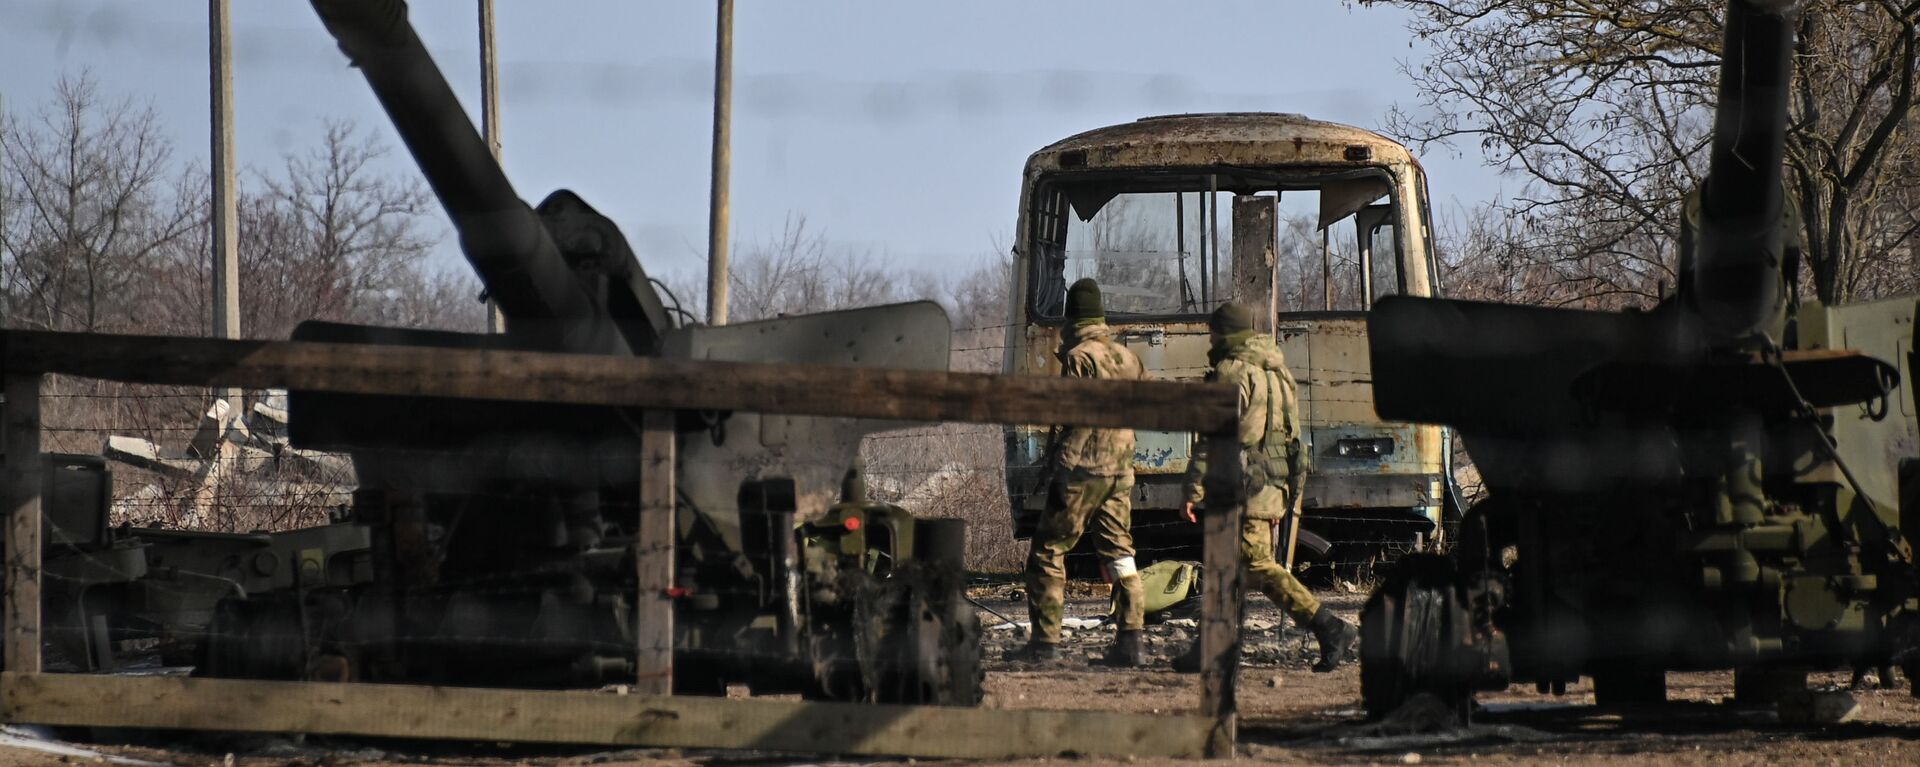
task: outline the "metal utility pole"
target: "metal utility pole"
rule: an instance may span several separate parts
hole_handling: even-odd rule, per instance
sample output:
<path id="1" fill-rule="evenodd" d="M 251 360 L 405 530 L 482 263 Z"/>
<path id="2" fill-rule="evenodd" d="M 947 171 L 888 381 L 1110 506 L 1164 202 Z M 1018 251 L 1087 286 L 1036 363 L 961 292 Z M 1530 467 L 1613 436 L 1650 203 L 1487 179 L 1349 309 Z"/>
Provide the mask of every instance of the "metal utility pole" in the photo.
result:
<path id="1" fill-rule="evenodd" d="M 495 45 L 493 0 L 478 0 L 482 102 L 482 128 L 484 141 L 497 164 L 502 157 L 498 104 L 498 76 Z M 490 297 L 486 303 L 488 332 L 498 334 L 507 331 L 504 315 L 495 301 Z"/>
<path id="2" fill-rule="evenodd" d="M 236 169 L 233 129 L 233 84 L 228 0 L 209 0 L 211 161 L 213 278 L 212 283 L 212 331 L 216 338 L 235 339 L 240 337 L 240 311 L 238 295 Z M 228 389 L 215 394 L 226 398 L 232 412 L 237 413 L 241 405 L 239 389 Z"/>
<path id="3" fill-rule="evenodd" d="M 730 108 L 731 104 L 733 0 L 718 0 L 715 69 L 713 134 L 710 207 L 708 321 L 712 325 L 721 325 L 727 322 L 730 146 Z"/>

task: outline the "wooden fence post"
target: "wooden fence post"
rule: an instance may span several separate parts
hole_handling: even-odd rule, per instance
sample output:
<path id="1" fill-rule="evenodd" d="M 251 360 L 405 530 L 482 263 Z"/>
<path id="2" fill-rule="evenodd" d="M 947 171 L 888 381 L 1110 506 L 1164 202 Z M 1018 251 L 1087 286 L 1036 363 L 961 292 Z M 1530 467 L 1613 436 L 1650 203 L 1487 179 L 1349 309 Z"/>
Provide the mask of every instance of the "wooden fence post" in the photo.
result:
<path id="1" fill-rule="evenodd" d="M 636 661 L 637 691 L 644 694 L 669 695 L 672 689 L 673 601 L 671 594 L 675 565 L 676 484 L 675 479 L 675 410 L 651 408 L 643 414 L 639 517 L 635 547 L 638 584 L 636 606 L 638 653 Z"/>
<path id="2" fill-rule="evenodd" d="M 1237 429 L 1202 436 L 1208 441 L 1209 474 L 1206 480 L 1206 500 L 1202 518 L 1204 581 L 1200 627 L 1202 714 L 1214 722 L 1206 745 L 1209 757 L 1233 758 L 1236 735 L 1236 691 L 1240 653 L 1240 631 L 1244 601 L 1242 591 L 1245 566 L 1240 545 L 1241 526 L 1245 511 L 1245 494 L 1242 485 L 1243 468 Z"/>
<path id="3" fill-rule="evenodd" d="M 44 461 L 42 457 L 40 413 L 43 373 L 8 374 L 5 379 L 4 507 L 6 514 L 4 628 L 4 670 L 33 674 L 41 671 L 41 528 Z"/>
<path id="4" fill-rule="evenodd" d="M 1233 202 L 1231 299 L 1252 310 L 1255 330 L 1272 335 L 1275 329 L 1278 308 L 1275 302 L 1276 260 L 1276 205 L 1279 198 L 1270 196 L 1237 195 Z"/>

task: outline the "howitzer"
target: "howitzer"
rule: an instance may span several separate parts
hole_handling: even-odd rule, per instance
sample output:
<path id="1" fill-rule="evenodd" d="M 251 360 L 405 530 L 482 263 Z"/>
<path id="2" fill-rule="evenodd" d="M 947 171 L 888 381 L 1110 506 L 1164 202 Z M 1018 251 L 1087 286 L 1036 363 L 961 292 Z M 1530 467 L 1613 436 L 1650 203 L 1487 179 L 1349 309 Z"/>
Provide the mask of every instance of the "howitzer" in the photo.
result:
<path id="1" fill-rule="evenodd" d="M 407 20 L 404 2 L 319 2 L 313 7 L 355 67 L 360 69 L 455 226 L 462 250 L 491 297 L 508 319 L 508 333 L 545 349 L 590 353 L 652 354 L 662 333 L 671 326 L 663 307 L 629 248 L 612 223 L 565 190 L 553 194 L 535 210 L 522 201 L 474 128 Z"/>
<path id="2" fill-rule="evenodd" d="M 514 686 L 590 686 L 631 680 L 635 672 L 635 558 L 641 484 L 640 411 L 591 407 L 294 392 L 289 395 L 289 436 L 296 446 L 350 452 L 359 481 L 352 517 L 371 531 L 374 577 L 366 586 L 312 591 L 275 600 L 237 599 L 223 605 L 199 671 L 210 675 Z M 867 500 L 856 464 L 860 439 L 886 423 L 734 413 L 681 413 L 676 416 L 675 551 L 674 686 L 677 692 L 719 692 L 730 682 L 838 699 L 971 704 L 979 700 L 977 621 L 961 594 L 960 524 L 917 520 L 900 508 Z M 507 333 L 487 335 L 307 322 L 294 331 L 301 340 L 944 370 L 951 333 L 943 310 L 924 302 L 708 328 L 677 326 L 616 226 L 569 191 L 558 191 L 531 209 L 521 200 L 484 146 L 395 0 L 313 0 L 321 19 L 369 84 L 446 210 L 468 260 L 507 319 Z"/>
<path id="3" fill-rule="evenodd" d="M 1383 417 L 1449 424 L 1461 433 L 1490 493 L 1465 516 L 1455 553 L 1409 558 L 1371 597 L 1363 615 L 1362 686 L 1369 711 L 1384 714 L 1412 694 L 1431 691 L 1456 702 L 1519 679 L 1556 692 L 1586 674 L 1602 704 L 1663 699 L 1667 670 L 1735 669 L 1737 697 L 1768 696 L 1813 668 L 1879 666 L 1903 658 L 1910 678 L 1920 667 L 1920 576 L 1901 528 L 1913 530 L 1920 509 L 1899 501 L 1892 450 L 1913 444 L 1913 415 L 1888 412 L 1901 380 L 1890 360 L 1911 349 L 1912 299 L 1832 308 L 1796 301 L 1789 266 L 1799 260 L 1782 178 L 1796 6 L 1779 0 L 1734 0 L 1728 7 L 1709 173 L 1688 209 L 1677 290 L 1649 312 L 1606 313 L 1415 298 L 1384 298 L 1370 313 L 1376 406 Z"/>

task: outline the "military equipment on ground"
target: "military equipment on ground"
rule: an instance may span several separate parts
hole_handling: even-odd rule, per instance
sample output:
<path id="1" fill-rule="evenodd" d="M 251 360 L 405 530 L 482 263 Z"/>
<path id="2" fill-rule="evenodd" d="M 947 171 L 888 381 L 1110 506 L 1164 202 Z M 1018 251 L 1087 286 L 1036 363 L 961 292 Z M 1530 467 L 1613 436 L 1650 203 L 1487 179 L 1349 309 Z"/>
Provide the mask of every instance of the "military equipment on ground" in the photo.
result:
<path id="1" fill-rule="evenodd" d="M 1796 8 L 1780 0 L 1736 0 L 1728 4 L 1710 168 L 1686 225 L 1678 289 L 1650 312 L 1605 313 L 1403 297 L 1380 300 L 1370 318 L 1376 403 L 1383 417 L 1450 424 L 1459 430 L 1491 493 L 1467 513 L 1454 555 L 1409 557 L 1371 597 L 1363 613 L 1362 687 L 1368 711 L 1382 715 L 1418 692 L 1465 704 L 1473 692 L 1524 680 L 1556 693 L 1586 674 L 1601 704 L 1661 700 L 1668 670 L 1735 669 L 1736 697 L 1760 701 L 1804 680 L 1808 668 L 1883 667 L 1901 661 L 1910 679 L 1920 673 L 1920 582 L 1909 541 L 1920 529 L 1920 503 L 1911 483 L 1915 404 L 1900 389 L 1900 359 L 1912 348 L 1912 300 L 1829 307 L 1796 300 L 1797 233 L 1781 182 Z"/>
<path id="2" fill-rule="evenodd" d="M 1084 276 L 1096 279 L 1103 290 L 1107 321 L 1157 379 L 1199 380 L 1209 368 L 1207 314 L 1227 299 L 1260 304 L 1298 381 L 1304 434 L 1315 468 L 1306 486 L 1303 544 L 1339 560 L 1361 562 L 1431 544 L 1459 512 L 1451 476 L 1450 429 L 1381 419 L 1374 413 L 1364 309 L 1379 297 L 1440 295 L 1424 171 L 1403 146 L 1373 132 L 1290 114 L 1226 113 L 1153 117 L 1079 133 L 1034 152 L 1025 165 L 1014 252 L 1014 285 L 1004 373 L 1056 375 L 1067 285 Z M 1134 530 L 1142 558 L 1197 557 L 1198 529 L 1180 519 L 1181 488 L 1193 437 L 1184 433 L 1139 432 L 1135 464 Z M 1048 430 L 1010 427 L 1007 431 L 1008 480 L 1017 537 L 1028 536 L 1046 500 Z"/>
<path id="3" fill-rule="evenodd" d="M 257 597 L 363 583 L 370 577 L 367 530 L 357 526 L 338 524 L 275 532 L 227 533 L 110 525 L 115 479 L 107 461 L 97 455 L 44 454 L 46 485 L 43 508 L 45 640 L 59 663 L 83 671 L 111 670 L 123 661 L 119 647 L 129 641 L 151 643 L 166 664 L 186 665 L 197 649 L 221 600 L 234 596 Z"/>
<path id="4" fill-rule="evenodd" d="M 632 682 L 635 672 L 636 537 L 641 483 L 641 411 L 610 408 L 293 392 L 289 397 L 289 434 L 295 446 L 349 452 L 358 478 L 351 518 L 371 534 L 372 578 L 369 584 L 223 602 L 198 673 L 218 676 L 563 688 Z M 861 437 L 888 424 L 841 419 L 686 412 L 676 420 L 675 692 L 720 692 L 730 683 L 832 699 L 969 704 L 979 701 L 978 625 L 962 594 L 962 522 L 916 519 L 897 507 L 867 501 L 855 462 Z M 321 19 L 369 84 L 457 229 L 462 250 L 508 322 L 505 334 L 485 335 L 307 322 L 294 331 L 296 340 L 945 370 L 951 333 L 943 310 L 927 302 L 715 327 L 679 327 L 613 222 L 564 189 L 531 208 L 515 193 L 411 27 L 399 0 L 313 0 Z"/>

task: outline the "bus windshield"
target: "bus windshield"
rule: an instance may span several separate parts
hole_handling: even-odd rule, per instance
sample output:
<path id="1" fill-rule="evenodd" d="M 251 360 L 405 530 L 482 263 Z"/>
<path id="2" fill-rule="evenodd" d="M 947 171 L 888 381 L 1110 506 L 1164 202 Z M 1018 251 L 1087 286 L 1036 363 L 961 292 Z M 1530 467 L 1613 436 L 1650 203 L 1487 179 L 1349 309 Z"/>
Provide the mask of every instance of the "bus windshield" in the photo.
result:
<path id="1" fill-rule="evenodd" d="M 1077 279 L 1093 278 L 1101 285 L 1104 308 L 1110 317 L 1176 317 L 1204 315 L 1231 298 L 1234 199 L 1241 194 L 1267 197 L 1277 206 L 1277 299 L 1294 309 L 1362 309 L 1367 298 L 1399 291 L 1391 186 L 1383 172 L 1293 177 L 1251 177 L 1238 172 L 1192 176 L 1157 176 L 1041 184 L 1031 200 L 1029 242 L 1033 245 L 1031 313 L 1036 321 L 1062 318 L 1066 288 Z M 1381 263 L 1369 270 L 1362 263 L 1375 257 Z"/>

